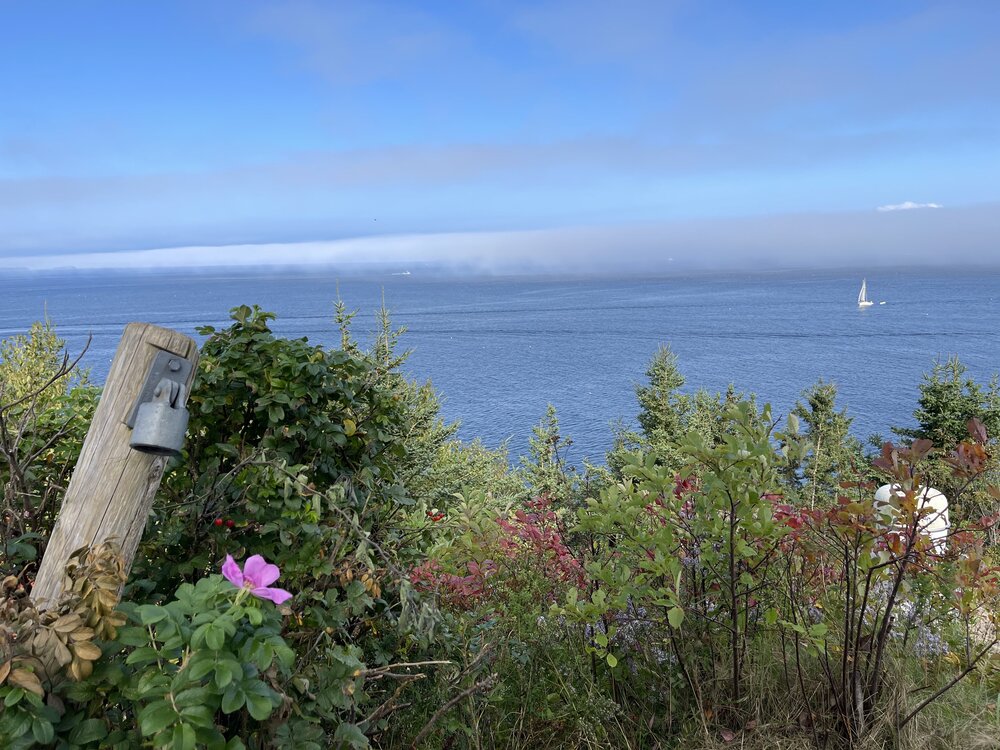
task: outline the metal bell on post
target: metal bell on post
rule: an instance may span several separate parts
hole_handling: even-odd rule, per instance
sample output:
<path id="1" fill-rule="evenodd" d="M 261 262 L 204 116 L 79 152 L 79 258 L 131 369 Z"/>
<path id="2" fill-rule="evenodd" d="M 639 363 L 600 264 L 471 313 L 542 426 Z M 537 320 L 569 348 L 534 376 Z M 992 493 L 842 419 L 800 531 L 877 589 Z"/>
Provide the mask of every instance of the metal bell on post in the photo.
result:
<path id="1" fill-rule="evenodd" d="M 185 388 L 183 384 L 165 378 L 160 380 L 152 394 L 152 400 L 140 403 L 136 409 L 130 447 L 141 452 L 164 456 L 178 455 L 182 448 L 189 417 L 187 409 L 182 405 L 185 401 Z"/>

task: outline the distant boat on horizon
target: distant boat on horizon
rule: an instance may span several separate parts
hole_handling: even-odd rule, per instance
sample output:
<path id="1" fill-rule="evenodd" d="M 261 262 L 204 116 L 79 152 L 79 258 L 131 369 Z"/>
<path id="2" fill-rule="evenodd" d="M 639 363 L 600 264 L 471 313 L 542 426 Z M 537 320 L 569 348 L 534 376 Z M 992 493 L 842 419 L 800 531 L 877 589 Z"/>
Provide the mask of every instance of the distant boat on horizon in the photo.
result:
<path id="1" fill-rule="evenodd" d="M 401 272 L 394 272 L 390 275 L 397 276 L 408 276 L 412 273 L 408 270 L 405 271 Z"/>
<path id="2" fill-rule="evenodd" d="M 874 302 L 867 299 L 866 279 L 863 279 L 860 291 L 858 297 L 858 304 L 859 308 L 864 308 L 869 306 L 873 306 Z"/>

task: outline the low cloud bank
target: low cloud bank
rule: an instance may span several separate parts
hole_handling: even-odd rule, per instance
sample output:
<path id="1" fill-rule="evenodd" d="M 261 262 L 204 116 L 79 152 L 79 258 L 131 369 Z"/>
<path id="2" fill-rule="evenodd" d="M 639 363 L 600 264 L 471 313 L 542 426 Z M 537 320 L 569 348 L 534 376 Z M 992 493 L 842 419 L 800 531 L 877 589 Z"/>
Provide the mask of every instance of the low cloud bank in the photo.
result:
<path id="1" fill-rule="evenodd" d="M 385 235 L 323 241 L 176 247 L 129 251 L 27 256 L 0 258 L 0 268 L 56 269 L 221 267 L 244 266 L 391 264 L 399 269 L 415 263 L 433 263 L 472 273 L 562 273 L 567 274 L 685 270 L 762 270 L 780 268 L 874 267 L 928 265 L 1000 265 L 1000 204 L 988 204 L 957 209 L 786 215 L 737 219 L 574 227 L 524 231 L 487 231 Z"/>

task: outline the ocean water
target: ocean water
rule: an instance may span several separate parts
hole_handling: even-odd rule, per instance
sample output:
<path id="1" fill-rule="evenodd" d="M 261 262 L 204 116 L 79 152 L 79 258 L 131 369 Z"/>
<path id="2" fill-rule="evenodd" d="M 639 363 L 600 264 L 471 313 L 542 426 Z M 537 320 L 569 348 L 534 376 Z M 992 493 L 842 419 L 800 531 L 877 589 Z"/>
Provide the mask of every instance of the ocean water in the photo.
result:
<path id="1" fill-rule="evenodd" d="M 481 437 L 489 446 L 507 441 L 513 459 L 526 453 L 528 437 L 550 402 L 557 407 L 563 431 L 574 439 L 571 457 L 577 465 L 585 457 L 600 462 L 611 443 L 611 424 L 621 420 L 633 425 L 637 407 L 633 391 L 660 343 L 672 346 L 687 381 L 686 390 L 724 391 L 730 382 L 786 415 L 804 389 L 821 377 L 838 385 L 840 405 L 853 417 L 853 432 L 861 438 L 912 423 L 920 379 L 938 357 L 958 354 L 974 378 L 985 383 L 1000 367 L 1000 271 L 967 273 L 928 271 L 868 273 L 869 298 L 887 303 L 860 310 L 856 304 L 862 273 L 837 272 L 705 275 L 648 279 L 542 279 L 520 278 L 454 279 L 386 274 L 343 278 L 332 272 L 226 273 L 0 274 L 0 338 L 22 331 L 47 314 L 74 352 L 92 335 L 93 340 L 84 360 L 96 381 L 103 382 L 124 324 L 131 321 L 150 322 L 192 334 L 201 325 L 225 326 L 230 307 L 255 303 L 278 314 L 275 332 L 335 346 L 340 336 L 333 322 L 333 302 L 339 296 L 358 313 L 353 328 L 360 339 L 369 342 L 383 297 L 396 325 L 408 328 L 401 343 L 412 351 L 405 368 L 414 379 L 431 380 L 442 397 L 444 417 L 461 422 L 461 438 Z"/>

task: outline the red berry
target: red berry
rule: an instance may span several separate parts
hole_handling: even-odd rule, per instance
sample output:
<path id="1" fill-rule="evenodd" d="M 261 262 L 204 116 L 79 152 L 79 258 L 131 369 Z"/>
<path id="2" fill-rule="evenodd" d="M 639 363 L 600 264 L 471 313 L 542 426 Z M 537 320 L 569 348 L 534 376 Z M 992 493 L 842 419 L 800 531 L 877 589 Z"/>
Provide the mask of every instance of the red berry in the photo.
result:
<path id="1" fill-rule="evenodd" d="M 231 519 L 227 519 L 225 522 L 226 527 L 231 529 L 235 526 L 235 522 Z"/>
<path id="2" fill-rule="evenodd" d="M 219 518 L 215 518 L 214 525 L 218 527 L 222 526 L 224 522 L 223 523 L 223 519 Z"/>

